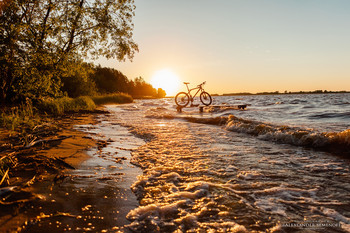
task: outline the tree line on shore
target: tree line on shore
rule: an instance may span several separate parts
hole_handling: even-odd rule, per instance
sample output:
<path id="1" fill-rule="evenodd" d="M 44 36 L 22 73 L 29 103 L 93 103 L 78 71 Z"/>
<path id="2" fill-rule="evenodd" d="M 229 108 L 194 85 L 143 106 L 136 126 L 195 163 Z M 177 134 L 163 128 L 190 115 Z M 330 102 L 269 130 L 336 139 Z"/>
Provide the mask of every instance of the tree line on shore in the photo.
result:
<path id="1" fill-rule="evenodd" d="M 166 95 L 165 91 L 160 88 L 158 90 L 148 83 L 140 76 L 132 80 L 127 78 L 123 73 L 115 69 L 106 67 L 96 66 L 90 63 L 82 63 L 76 64 L 77 70 L 70 75 L 61 77 L 62 85 L 61 91 L 70 97 L 89 96 L 102 95 L 114 93 L 125 93 L 130 95 L 135 98 L 150 97 L 163 97 Z"/>

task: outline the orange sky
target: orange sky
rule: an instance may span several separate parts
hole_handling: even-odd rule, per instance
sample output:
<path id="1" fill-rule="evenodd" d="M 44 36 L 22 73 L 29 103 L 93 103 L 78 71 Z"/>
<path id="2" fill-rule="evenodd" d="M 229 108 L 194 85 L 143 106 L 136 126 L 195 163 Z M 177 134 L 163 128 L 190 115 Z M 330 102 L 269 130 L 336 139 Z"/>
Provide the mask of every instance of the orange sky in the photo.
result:
<path id="1" fill-rule="evenodd" d="M 229 1 L 223 0 L 213 1 L 205 0 L 199 1 L 173 0 L 136 0 L 136 15 L 134 19 L 134 39 L 139 45 L 140 52 L 136 54 L 133 62 L 128 62 L 121 63 L 114 60 L 99 59 L 96 63 L 106 66 L 116 68 L 132 79 L 141 76 L 149 83 L 157 71 L 164 69 L 170 70 L 182 81 L 188 81 L 195 85 L 207 80 L 206 90 L 211 93 L 251 92 L 272 91 L 312 91 L 317 89 L 326 90 L 350 90 L 350 0 L 305 0 L 301 1 L 267 0 L 239 0 Z M 182 90 L 186 87 L 181 85 Z"/>

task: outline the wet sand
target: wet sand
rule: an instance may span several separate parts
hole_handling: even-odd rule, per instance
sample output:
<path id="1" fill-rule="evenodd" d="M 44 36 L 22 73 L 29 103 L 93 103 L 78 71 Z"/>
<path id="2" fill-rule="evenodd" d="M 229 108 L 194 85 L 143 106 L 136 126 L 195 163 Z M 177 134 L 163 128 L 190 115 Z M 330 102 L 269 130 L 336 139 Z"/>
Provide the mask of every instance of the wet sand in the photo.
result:
<path id="1" fill-rule="evenodd" d="M 55 122 L 59 132 L 55 132 L 57 128 L 47 127 L 42 127 L 46 132 L 47 137 L 41 138 L 41 140 L 49 140 L 63 138 L 50 145 L 43 144 L 26 149 L 13 148 L 13 151 L 7 150 L 1 152 L 2 156 L 11 153 L 15 153 L 14 158 L 17 164 L 10 170 L 9 189 L 15 189 L 7 195 L 2 196 L 3 203 L 0 207 L 2 211 L 0 217 L 0 232 L 10 232 L 16 229 L 20 229 L 27 222 L 31 220 L 34 216 L 27 214 L 28 209 L 35 209 L 32 203 L 44 197 L 36 187 L 45 184 L 53 184 L 58 177 L 62 176 L 71 169 L 68 166 L 77 167 L 84 161 L 91 157 L 85 152 L 91 147 L 95 145 L 95 141 L 91 138 L 86 137 L 85 133 L 73 129 L 73 124 L 80 124 L 85 123 L 94 124 L 94 115 L 81 115 L 77 117 L 72 116 L 59 119 Z M 3 133 L 2 144 L 9 143 L 6 137 L 14 135 Z M 4 191 L 7 187 L 2 187 Z"/>
<path id="2" fill-rule="evenodd" d="M 93 132 L 95 128 L 96 115 L 79 115 L 78 117 L 61 119 L 58 123 L 60 130 L 53 138 L 65 137 L 49 147 L 43 145 L 39 148 L 32 148 L 27 151 L 23 152 L 21 156 L 35 157 L 35 162 L 25 164 L 21 163 L 10 175 L 10 187 L 14 187 L 18 190 L 6 197 L 7 205 L 1 205 L 0 224 L 0 232 L 11 232 L 15 231 L 28 232 L 54 232 L 73 231 L 77 232 L 96 231 L 103 232 L 119 230 L 121 226 L 129 223 L 124 216 L 139 204 L 130 189 L 130 185 L 134 182 L 141 171 L 129 163 L 131 148 L 121 141 L 128 141 L 129 134 L 126 129 L 120 128 L 120 131 L 111 131 L 111 135 L 101 135 L 97 132 Z M 11 199 L 16 199 L 13 204 L 9 204 Z M 23 185 L 32 180 L 34 182 Z M 55 164 L 50 164 L 53 160 Z"/>

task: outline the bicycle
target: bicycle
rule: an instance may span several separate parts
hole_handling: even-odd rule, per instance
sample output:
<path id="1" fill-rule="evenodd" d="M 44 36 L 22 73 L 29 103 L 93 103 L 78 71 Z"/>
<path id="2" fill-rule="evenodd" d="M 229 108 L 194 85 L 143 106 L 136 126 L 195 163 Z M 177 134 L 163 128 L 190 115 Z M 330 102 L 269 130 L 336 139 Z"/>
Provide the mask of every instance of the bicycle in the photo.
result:
<path id="1" fill-rule="evenodd" d="M 189 89 L 187 85 L 191 83 L 185 82 L 183 83 L 186 85 L 188 92 L 180 92 L 175 96 L 175 100 L 176 104 L 180 107 L 186 107 L 189 103 L 191 100 L 191 106 L 193 106 L 193 101 L 195 96 L 200 92 L 201 92 L 199 96 L 200 100 L 203 104 L 207 106 L 211 104 L 212 102 L 212 98 L 209 93 L 205 92 L 205 91 L 202 86 L 207 82 L 204 82 L 200 84 L 195 88 Z M 191 95 L 191 91 L 195 90 L 198 89 L 194 96 Z"/>

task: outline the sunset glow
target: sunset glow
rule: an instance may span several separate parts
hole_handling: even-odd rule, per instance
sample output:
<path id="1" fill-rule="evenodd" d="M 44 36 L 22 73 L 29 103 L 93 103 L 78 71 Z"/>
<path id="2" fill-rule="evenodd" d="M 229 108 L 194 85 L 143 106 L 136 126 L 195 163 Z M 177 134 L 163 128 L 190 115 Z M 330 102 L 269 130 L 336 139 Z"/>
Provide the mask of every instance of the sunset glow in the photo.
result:
<path id="1" fill-rule="evenodd" d="M 167 96 L 172 96 L 176 94 L 178 92 L 180 84 L 180 81 L 177 75 L 176 75 L 171 71 L 167 69 L 163 69 L 156 72 L 155 73 L 152 77 L 150 82 L 153 87 L 157 89 L 159 88 L 163 88 L 161 89 L 165 90 Z"/>
<path id="2" fill-rule="evenodd" d="M 350 30 L 343 30 L 350 27 L 350 1 L 343 0 L 293 1 L 240 0 L 232 1 L 223 0 L 213 1 L 181 1 L 152 1 L 134 0 L 137 6 L 135 14 L 135 32 L 134 36 L 139 46 L 140 50 L 132 62 L 117 63 L 111 59 L 98 60 L 101 65 L 113 67 L 121 71 L 129 78 L 141 76 L 147 81 L 151 80 L 156 70 L 168 67 L 174 67 L 183 80 L 194 85 L 207 80 L 206 92 L 218 94 L 248 92 L 254 93 L 261 92 L 271 92 L 329 90 L 327 91 L 349 90 L 350 84 L 350 71 L 349 67 L 350 55 Z M 182 12 L 179 18 L 177 12 Z M 180 88 L 185 88 L 181 82 Z"/>

